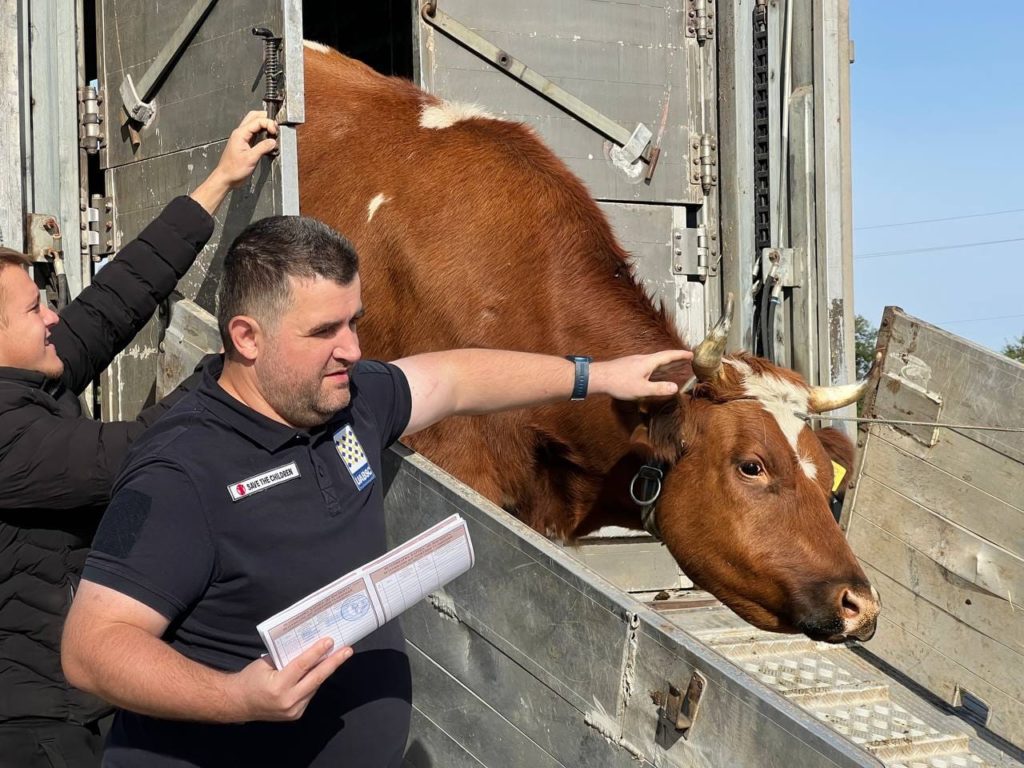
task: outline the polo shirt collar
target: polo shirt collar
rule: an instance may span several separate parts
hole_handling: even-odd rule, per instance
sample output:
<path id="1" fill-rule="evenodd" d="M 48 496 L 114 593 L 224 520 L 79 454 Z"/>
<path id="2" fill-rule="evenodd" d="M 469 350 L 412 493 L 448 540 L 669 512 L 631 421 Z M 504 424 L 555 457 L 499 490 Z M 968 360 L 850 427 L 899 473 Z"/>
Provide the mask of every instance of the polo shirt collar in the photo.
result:
<path id="1" fill-rule="evenodd" d="M 240 434 L 269 451 L 276 452 L 298 438 L 314 439 L 331 426 L 339 418 L 334 416 L 328 424 L 307 431 L 283 424 L 257 412 L 232 396 L 221 387 L 218 381 L 223 369 L 223 355 L 217 355 L 208 360 L 203 366 L 202 380 L 197 389 L 197 393 L 206 407 Z"/>

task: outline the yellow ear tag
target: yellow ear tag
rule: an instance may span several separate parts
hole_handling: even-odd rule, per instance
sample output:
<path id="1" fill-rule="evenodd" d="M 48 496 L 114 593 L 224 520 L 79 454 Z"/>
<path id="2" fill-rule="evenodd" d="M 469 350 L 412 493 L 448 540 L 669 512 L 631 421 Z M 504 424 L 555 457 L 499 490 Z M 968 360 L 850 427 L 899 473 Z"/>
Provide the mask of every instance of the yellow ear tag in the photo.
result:
<path id="1" fill-rule="evenodd" d="M 846 468 L 834 461 L 831 461 L 834 472 L 834 480 L 832 488 L 832 492 L 835 493 L 838 491 L 839 487 L 847 472 Z"/>

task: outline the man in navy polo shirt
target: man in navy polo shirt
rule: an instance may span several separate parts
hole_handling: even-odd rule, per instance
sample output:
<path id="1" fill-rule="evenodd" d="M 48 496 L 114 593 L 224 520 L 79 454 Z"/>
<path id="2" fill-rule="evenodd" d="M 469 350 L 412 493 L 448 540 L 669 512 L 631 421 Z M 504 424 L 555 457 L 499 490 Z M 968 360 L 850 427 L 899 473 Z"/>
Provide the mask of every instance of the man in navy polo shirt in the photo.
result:
<path id="1" fill-rule="evenodd" d="M 202 384 L 170 410 L 133 448 L 97 535 L 63 637 L 63 661 L 68 680 L 121 706 L 106 746 L 105 766 L 398 766 L 403 756 L 410 715 L 410 674 L 400 627 L 392 621 L 351 648 L 332 648 L 326 639 L 278 671 L 266 659 L 255 627 L 260 621 L 386 550 L 380 477 L 382 450 L 403 435 L 421 430 L 448 415 L 488 412 L 560 400 L 589 392 L 627 399 L 674 394 L 674 383 L 648 381 L 657 366 L 689 357 L 689 352 L 673 351 L 592 364 L 546 356 L 488 350 L 460 350 L 419 355 L 388 364 L 361 360 L 356 325 L 363 314 L 356 254 L 344 238 L 314 219 L 275 216 L 255 223 L 239 236 L 226 257 L 218 314 L 226 355 L 206 363 Z"/>

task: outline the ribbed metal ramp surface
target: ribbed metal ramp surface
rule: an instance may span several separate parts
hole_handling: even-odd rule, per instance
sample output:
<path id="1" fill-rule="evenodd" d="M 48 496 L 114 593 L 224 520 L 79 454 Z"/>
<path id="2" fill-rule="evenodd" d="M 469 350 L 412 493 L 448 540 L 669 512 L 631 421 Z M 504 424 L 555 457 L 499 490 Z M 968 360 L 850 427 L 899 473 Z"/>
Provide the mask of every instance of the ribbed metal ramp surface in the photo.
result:
<path id="1" fill-rule="evenodd" d="M 970 723 L 930 703 L 845 646 L 814 642 L 801 636 L 764 633 L 749 626 L 722 606 L 706 606 L 697 608 L 658 609 L 662 614 L 707 644 L 756 679 L 768 685 L 880 760 L 888 768 L 1022 768 L 1023 762 L 977 737 Z"/>

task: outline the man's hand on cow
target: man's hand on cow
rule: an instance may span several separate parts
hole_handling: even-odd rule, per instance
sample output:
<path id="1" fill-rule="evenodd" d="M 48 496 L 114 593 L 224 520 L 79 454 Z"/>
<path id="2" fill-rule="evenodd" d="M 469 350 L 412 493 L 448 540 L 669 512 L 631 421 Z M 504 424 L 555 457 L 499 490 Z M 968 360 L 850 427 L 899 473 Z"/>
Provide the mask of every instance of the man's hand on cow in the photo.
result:
<path id="1" fill-rule="evenodd" d="M 619 400 L 633 400 L 648 397 L 666 397 L 676 394 L 680 387 L 673 381 L 659 380 L 652 381 L 651 377 L 658 369 L 691 360 L 693 356 L 691 351 L 683 350 L 668 350 L 645 355 L 634 355 L 591 364 L 590 385 L 592 392 L 601 392 Z"/>
<path id="2" fill-rule="evenodd" d="M 333 642 L 328 638 L 324 638 L 301 654 L 280 670 L 276 670 L 269 658 L 264 657 L 249 664 L 233 677 L 230 694 L 237 697 L 243 721 L 292 721 L 301 717 L 313 696 L 319 688 L 353 653 L 352 647 L 344 646 L 332 652 Z"/>
<path id="3" fill-rule="evenodd" d="M 238 187 L 248 179 L 257 167 L 261 158 L 276 149 L 278 133 L 278 126 L 276 122 L 268 118 L 265 111 L 252 111 L 247 114 L 228 138 L 218 164 L 207 179 L 189 195 L 211 215 L 215 213 L 231 189 Z M 257 136 L 264 130 L 269 138 L 254 142 Z"/>

